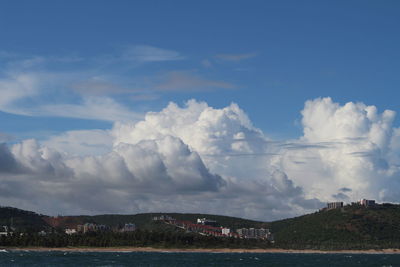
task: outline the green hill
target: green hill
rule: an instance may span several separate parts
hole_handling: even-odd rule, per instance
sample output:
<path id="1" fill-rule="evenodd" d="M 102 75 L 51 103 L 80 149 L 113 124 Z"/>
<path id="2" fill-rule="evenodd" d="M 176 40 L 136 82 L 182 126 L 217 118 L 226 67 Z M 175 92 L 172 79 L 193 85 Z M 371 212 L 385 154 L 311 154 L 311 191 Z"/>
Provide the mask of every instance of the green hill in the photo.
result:
<path id="1" fill-rule="evenodd" d="M 367 208 L 358 205 L 346 206 L 342 209 L 326 210 L 294 218 L 272 222 L 270 226 L 275 236 L 276 246 L 286 248 L 351 249 L 376 248 L 400 248 L 400 205 L 385 204 Z"/>
<path id="2" fill-rule="evenodd" d="M 18 231 L 27 232 L 35 232 L 48 229 L 49 226 L 43 219 L 44 216 L 30 211 L 27 211 L 11 207 L 0 207 L 0 226 L 6 226 L 14 228 Z"/>

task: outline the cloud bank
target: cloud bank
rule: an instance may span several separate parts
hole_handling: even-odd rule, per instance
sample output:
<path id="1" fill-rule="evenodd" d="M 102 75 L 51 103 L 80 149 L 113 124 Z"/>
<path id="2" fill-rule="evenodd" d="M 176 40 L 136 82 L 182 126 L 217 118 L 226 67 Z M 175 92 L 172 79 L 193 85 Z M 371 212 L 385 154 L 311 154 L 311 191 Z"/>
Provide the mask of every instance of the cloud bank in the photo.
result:
<path id="1" fill-rule="evenodd" d="M 296 140 L 274 141 L 254 126 L 244 111 L 236 103 L 220 109 L 210 107 L 207 103 L 190 100 L 182 108 L 173 102 L 159 112 L 150 112 L 139 122 L 119 122 L 109 131 L 75 131 L 56 136 L 40 144 L 34 140 L 27 140 L 10 146 L 0 145 L 0 202 L 4 205 L 11 205 L 52 214 L 63 212 L 64 214 L 117 212 L 122 213 L 153 212 L 199 212 L 214 213 L 268 220 L 293 216 L 312 211 L 324 205 L 323 202 L 332 200 L 353 201 L 362 197 L 375 199 L 379 201 L 398 201 L 400 185 L 400 130 L 392 125 L 396 114 L 392 111 L 377 112 L 376 107 L 352 102 L 342 105 L 335 103 L 329 97 L 307 101 L 302 112 L 303 135 Z"/>

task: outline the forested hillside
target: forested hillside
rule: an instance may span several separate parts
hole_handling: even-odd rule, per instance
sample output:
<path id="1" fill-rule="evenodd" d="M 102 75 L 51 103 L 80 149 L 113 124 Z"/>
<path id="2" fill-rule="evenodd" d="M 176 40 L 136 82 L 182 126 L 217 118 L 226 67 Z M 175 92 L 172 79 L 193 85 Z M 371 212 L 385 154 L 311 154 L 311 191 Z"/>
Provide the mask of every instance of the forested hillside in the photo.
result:
<path id="1" fill-rule="evenodd" d="M 347 206 L 341 209 L 328 210 L 289 219 L 272 222 L 270 226 L 275 236 L 276 245 L 280 247 L 293 248 L 324 248 L 329 249 L 352 248 L 396 248 L 400 247 L 400 205 L 386 204 L 370 207 L 365 207 L 357 205 Z"/>
<path id="2" fill-rule="evenodd" d="M 310 214 L 288 219 L 267 223 L 225 216 L 201 214 L 163 213 L 151 213 L 131 215 L 64 216 L 58 217 L 51 217 L 13 208 L 5 207 L 0 208 L 0 225 L 12 226 L 18 231 L 32 233 L 29 240 L 25 240 L 29 236 L 21 237 L 21 241 L 9 239 L 8 243 L 16 242 L 40 244 L 61 244 L 100 245 L 105 246 L 109 244 L 123 245 L 127 244 L 134 245 L 168 246 L 168 247 L 189 245 L 193 247 L 204 246 L 207 242 L 211 242 L 210 246 L 228 246 L 235 247 L 246 246 L 303 249 L 335 249 L 400 248 L 400 205 L 388 204 L 383 204 L 370 207 L 364 207 L 359 205 L 345 206 L 345 208 L 320 211 Z M 161 215 L 168 215 L 176 219 L 194 222 L 199 218 L 205 217 L 217 221 L 219 225 L 230 228 L 234 230 L 238 228 L 269 228 L 274 236 L 275 244 L 269 244 L 258 241 L 241 241 L 233 239 L 217 239 L 209 237 L 199 237 L 199 234 L 188 233 L 174 226 L 166 224 L 161 221 L 153 221 L 152 218 Z M 122 226 L 126 223 L 135 223 L 139 230 L 134 234 L 123 235 L 110 233 L 93 233 L 85 236 L 81 235 L 67 237 L 62 233 L 64 228 L 74 228 L 79 224 L 85 223 L 103 224 L 112 227 Z M 49 231 L 57 234 L 41 238 L 33 235 L 41 230 Z M 130 241 L 125 240 L 130 237 L 134 239 Z"/>

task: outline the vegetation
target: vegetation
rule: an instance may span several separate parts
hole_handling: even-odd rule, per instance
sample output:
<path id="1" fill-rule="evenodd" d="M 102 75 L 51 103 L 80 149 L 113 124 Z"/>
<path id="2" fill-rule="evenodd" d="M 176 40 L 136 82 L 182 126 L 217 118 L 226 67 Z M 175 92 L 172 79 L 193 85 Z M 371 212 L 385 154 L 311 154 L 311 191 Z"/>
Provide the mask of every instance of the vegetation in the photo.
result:
<path id="1" fill-rule="evenodd" d="M 47 225 L 43 219 L 43 215 L 37 214 L 33 212 L 10 207 L 0 207 L 0 226 L 6 226 L 15 228 L 19 231 L 26 232 L 37 232 L 37 231 L 49 229 L 49 225 Z"/>
<path id="2" fill-rule="evenodd" d="M 143 213 L 145 214 L 127 215 L 106 215 L 84 216 L 65 216 L 59 226 L 63 228 L 79 224 L 83 224 L 88 222 L 107 225 L 113 227 L 117 227 L 129 222 L 135 223 L 137 227 L 152 230 L 155 226 L 150 224 L 154 216 L 168 215 L 178 220 L 196 222 L 198 218 L 202 218 L 206 217 L 208 219 L 215 220 L 222 226 L 234 229 L 239 228 L 259 228 L 266 227 L 268 223 L 244 219 L 226 216 L 204 214 L 176 213 Z"/>
<path id="3" fill-rule="evenodd" d="M 145 247 L 168 248 L 267 248 L 271 245 L 265 241 L 253 239 L 220 238 L 179 231 L 159 231 L 137 230 L 132 232 L 123 233 L 103 232 L 93 232 L 82 234 L 69 235 L 58 233 L 54 233 L 43 236 L 36 234 L 15 234 L 11 236 L 0 236 L 0 246 L 13 247 L 121 247 L 126 246 Z"/>
<path id="4" fill-rule="evenodd" d="M 163 213 L 124 215 L 72 216 L 55 218 L 13 208 L 0 208 L 0 225 L 10 225 L 11 218 L 17 231 L 25 233 L 22 235 L 16 234 L 6 237 L 1 237 L 0 246 L 135 246 L 208 248 L 221 247 L 264 248 L 268 247 L 300 249 L 369 249 L 400 248 L 400 205 L 383 204 L 368 208 L 357 205 L 348 206 L 338 209 L 321 211 L 299 217 L 267 223 L 225 216 L 199 214 Z M 188 233 L 183 230 L 159 221 L 152 221 L 153 216 L 169 215 L 177 219 L 195 222 L 197 218 L 204 217 L 215 220 L 220 224 L 231 229 L 244 228 L 269 228 L 274 235 L 275 243 L 271 245 L 267 241 L 203 236 L 195 233 Z M 64 234 L 61 230 L 69 227 L 74 228 L 78 224 L 83 224 L 88 222 L 107 225 L 111 227 L 118 227 L 130 222 L 136 224 L 139 229 L 131 233 L 119 233 L 107 232 L 80 234 L 69 236 Z M 37 234 L 41 230 L 52 233 L 42 237 Z"/>
<path id="5" fill-rule="evenodd" d="M 345 249 L 388 248 L 400 248 L 400 205 L 385 204 L 367 208 L 358 205 L 346 206 L 341 209 L 337 209 L 318 212 L 294 218 L 277 221 L 270 224 L 272 230 L 276 241 L 275 245 L 278 247 L 287 248 L 312 249 Z"/>

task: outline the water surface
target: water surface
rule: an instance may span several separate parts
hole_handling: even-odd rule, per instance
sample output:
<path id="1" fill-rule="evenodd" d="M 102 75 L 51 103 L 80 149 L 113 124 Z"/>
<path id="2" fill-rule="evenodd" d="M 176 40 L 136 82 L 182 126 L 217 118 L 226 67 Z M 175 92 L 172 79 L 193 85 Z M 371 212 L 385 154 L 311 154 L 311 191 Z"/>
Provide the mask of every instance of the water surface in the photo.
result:
<path id="1" fill-rule="evenodd" d="M 39 252 L 25 251 L 4 251 L 0 250 L 0 266 L 110 266 L 187 266 L 191 267 L 200 266 L 301 266 L 338 266 L 342 267 L 349 266 L 400 266 L 400 254 L 324 254 L 272 253 L 197 253 L 187 252 L 180 253 L 160 252 L 77 252 L 43 251 Z"/>

